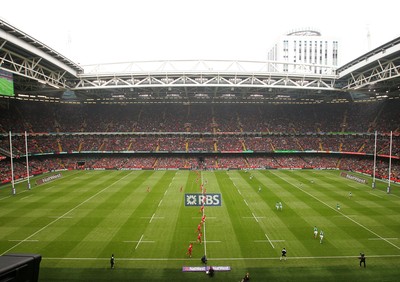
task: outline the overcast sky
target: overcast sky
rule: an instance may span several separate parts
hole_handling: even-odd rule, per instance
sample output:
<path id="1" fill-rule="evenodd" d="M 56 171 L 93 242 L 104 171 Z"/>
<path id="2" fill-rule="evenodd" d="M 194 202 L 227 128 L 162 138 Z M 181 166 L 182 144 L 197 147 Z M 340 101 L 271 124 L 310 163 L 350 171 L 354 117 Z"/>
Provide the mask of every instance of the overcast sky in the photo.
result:
<path id="1" fill-rule="evenodd" d="M 400 5 L 397 0 L 346 0 L 333 1 L 315 0 L 248 0 L 244 1 L 230 0 L 115 0 L 111 1 L 71 0 L 67 1 L 47 0 L 8 0 L 1 3 L 0 17 L 10 24 L 28 34 L 77 63 L 84 65 L 100 63 L 142 61 L 153 60 L 245 60 L 266 61 L 267 52 L 278 37 L 292 30 L 310 27 L 320 31 L 325 36 L 339 39 L 340 66 L 368 51 L 369 46 L 374 48 L 400 36 L 399 11 Z"/>

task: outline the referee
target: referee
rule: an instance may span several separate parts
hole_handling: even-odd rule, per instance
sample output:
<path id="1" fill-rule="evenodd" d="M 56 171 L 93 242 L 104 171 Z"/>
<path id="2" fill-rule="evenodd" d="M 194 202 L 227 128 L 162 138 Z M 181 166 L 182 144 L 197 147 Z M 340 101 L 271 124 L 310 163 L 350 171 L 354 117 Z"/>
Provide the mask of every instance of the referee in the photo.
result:
<path id="1" fill-rule="evenodd" d="M 281 252 L 281 256 L 280 259 L 281 261 L 283 257 L 286 262 L 286 254 L 287 252 L 285 248 L 283 248 Z"/>
<path id="2" fill-rule="evenodd" d="M 360 258 L 359 256 L 360 262 L 360 267 L 361 267 L 363 263 L 365 269 L 366 265 L 366 258 L 364 254 L 365 253 L 360 253 Z"/>

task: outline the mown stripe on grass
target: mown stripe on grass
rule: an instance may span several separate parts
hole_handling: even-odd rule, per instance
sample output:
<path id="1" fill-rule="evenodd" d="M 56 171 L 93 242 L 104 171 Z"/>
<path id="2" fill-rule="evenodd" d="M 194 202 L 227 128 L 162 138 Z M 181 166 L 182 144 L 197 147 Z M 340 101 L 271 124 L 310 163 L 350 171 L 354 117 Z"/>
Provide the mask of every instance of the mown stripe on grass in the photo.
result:
<path id="1" fill-rule="evenodd" d="M 319 198 L 313 195 L 309 192 L 304 190 L 303 188 L 297 187 L 295 185 L 291 184 L 292 186 L 297 188 L 298 189 L 316 200 L 320 202 L 331 209 L 342 215 L 346 218 L 375 236 L 382 239 L 384 241 L 396 248 L 400 250 L 400 247 L 396 245 L 388 240 L 386 240 L 380 235 L 375 232 L 366 226 L 365 226 L 361 223 L 355 220 L 339 211 Z M 285 180 L 286 182 L 290 183 L 289 181 Z"/>

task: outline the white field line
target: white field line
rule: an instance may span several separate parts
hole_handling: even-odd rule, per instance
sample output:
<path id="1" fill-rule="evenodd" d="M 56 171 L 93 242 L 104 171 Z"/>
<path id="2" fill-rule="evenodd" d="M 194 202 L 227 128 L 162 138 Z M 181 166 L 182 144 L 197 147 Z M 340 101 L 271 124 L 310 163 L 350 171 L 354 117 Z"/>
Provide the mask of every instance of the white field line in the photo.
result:
<path id="1" fill-rule="evenodd" d="M 140 243 L 155 243 L 155 241 L 149 240 L 141 240 Z M 123 241 L 123 243 L 137 243 L 140 242 L 136 240 L 136 241 L 134 240 L 132 241 Z"/>
<path id="2" fill-rule="evenodd" d="M 142 219 L 164 219 L 164 217 L 160 217 L 154 216 L 154 213 L 153 216 L 149 217 L 139 217 Z"/>
<path id="3" fill-rule="evenodd" d="M 370 194 L 379 198 L 383 199 L 384 198 L 371 192 L 368 192 L 368 194 Z"/>
<path id="4" fill-rule="evenodd" d="M 272 172 L 271 173 L 273 174 L 294 187 L 298 189 L 304 193 L 308 195 L 333 210 L 340 214 L 344 217 L 348 219 L 354 223 L 368 231 L 377 237 L 380 238 L 389 244 L 396 248 L 400 250 L 400 247 L 387 240 L 378 234 L 360 223 L 356 221 L 350 217 L 337 210 L 336 208 L 329 205 L 315 196 L 306 191 L 299 187 L 291 183 L 285 179 L 276 174 Z"/>
<path id="5" fill-rule="evenodd" d="M 357 217 L 360 215 L 346 215 L 349 217 Z M 336 215 L 332 217 L 337 218 L 342 217 L 342 215 L 341 215 Z"/>
<path id="6" fill-rule="evenodd" d="M 368 240 L 383 240 L 380 238 L 368 238 Z M 384 238 L 382 239 L 389 240 L 396 240 L 399 238 Z"/>
<path id="7" fill-rule="evenodd" d="M 259 222 L 258 219 L 254 214 L 255 213 L 252 213 L 253 217 L 256 221 L 258 223 Z"/>
<path id="8" fill-rule="evenodd" d="M 32 196 L 34 196 L 32 194 L 27 196 L 26 196 L 20 199 L 21 200 L 23 200 Z"/>
<path id="9" fill-rule="evenodd" d="M 271 240 L 270 239 L 266 233 L 265 236 L 273 248 L 275 248 Z"/>
<path id="10" fill-rule="evenodd" d="M 392 196 L 400 198 L 400 196 L 399 196 L 391 193 L 387 195 Z M 385 193 L 387 192 L 381 191 Z"/>
<path id="11" fill-rule="evenodd" d="M 248 207 L 252 213 L 252 215 L 255 220 L 259 225 L 262 230 L 263 230 L 263 229 L 258 219 L 260 218 L 264 218 L 265 217 L 260 217 L 254 216 L 256 215 L 252 212 L 250 207 L 246 200 L 240 192 L 238 188 L 236 186 L 236 185 L 230 176 L 229 174 L 229 178 L 234 185 L 236 187 L 239 193 L 242 197 L 245 203 Z M 273 248 L 275 248 L 272 242 L 266 233 L 265 232 L 265 236 L 272 247 Z"/>
<path id="12" fill-rule="evenodd" d="M 150 221 L 149 222 L 150 224 L 153 220 L 154 219 L 164 219 L 164 217 L 156 217 L 155 214 L 155 212 L 152 216 L 151 218 L 150 216 Z"/>
<path id="13" fill-rule="evenodd" d="M 71 177 L 76 174 L 80 172 L 78 171 L 74 173 L 66 176 L 62 178 L 59 179 L 65 179 Z M 0 200 L 6 199 L 12 197 L 16 196 L 11 194 L 10 195 L 5 197 L 1 197 Z M 17 192 L 16 194 L 20 194 L 28 191 L 30 190 L 22 190 L 21 192 Z M 9 189 L 11 189 L 11 184 L 8 184 L 8 185 L 4 186 L 6 187 L 4 190 L 7 190 L 7 187 L 9 185 L 10 186 Z M 20 183 L 27 181 L 27 179 L 25 179 L 19 182 Z M 47 185 L 48 183 L 44 184 L 42 185 Z M 46 188 L 46 190 L 48 189 L 50 188 Z M 54 181 L 56 181 L 55 179 Z M 54 187 L 53 185 L 52 187 Z"/>
<path id="14" fill-rule="evenodd" d="M 0 255 L 3 255 L 9 252 L 24 242 L 28 240 L 39 233 L 55 223 L 66 216 L 67 215 L 78 208 L 94 198 L 115 184 L 119 182 L 130 175 L 133 172 L 131 172 L 103 189 L 88 198 L 60 216 L 41 228 L 35 232 L 28 236 L 23 240 L 13 246 L 2 253 Z"/>
<path id="15" fill-rule="evenodd" d="M 10 242 L 19 242 L 23 241 L 28 242 L 38 242 L 38 240 L 7 240 Z"/>
<path id="16" fill-rule="evenodd" d="M 119 261 L 179 261 L 198 260 L 198 258 L 190 258 L 192 259 L 186 258 L 118 258 Z M 82 257 L 78 258 L 74 257 L 42 257 L 42 260 L 62 260 L 85 261 L 109 261 L 109 258 L 88 258 Z M 307 259 L 311 260 L 332 259 L 354 259 L 359 257 L 357 256 L 311 256 L 309 257 L 291 257 L 288 259 L 299 260 L 303 260 Z M 280 257 L 274 257 L 242 258 L 212 258 L 213 261 L 231 261 L 264 260 L 279 260 Z M 368 258 L 399 258 L 400 255 L 368 255 Z"/>
<path id="17" fill-rule="evenodd" d="M 142 234 L 138 242 L 137 243 L 136 248 L 135 246 L 135 251 L 137 249 L 141 242 L 143 238 L 144 234 Z"/>
<path id="18" fill-rule="evenodd" d="M 15 197 L 15 195 L 10 194 L 10 195 L 0 198 L 0 200 L 6 199 L 11 197 Z M 16 193 L 19 194 L 24 193 L 28 191 L 29 190 L 23 190 L 23 191 Z"/>
<path id="19" fill-rule="evenodd" d="M 386 194 L 390 196 L 392 196 L 400 198 L 400 196 L 390 193 L 391 194 L 387 194 L 386 190 L 373 189 L 370 187 L 371 190 L 380 192 Z M 360 189 L 352 185 L 347 184 L 347 185 L 360 190 L 360 191 L 364 191 L 366 190 Z M 387 183 L 387 181 L 384 181 L 380 179 L 375 179 L 378 181 L 382 182 Z M 327 176 L 327 178 L 331 179 L 335 179 L 335 178 L 331 176 Z M 399 186 L 399 184 L 394 183 L 390 183 L 392 184 L 390 185 Z M 313 172 L 313 174 L 318 174 L 315 172 Z M 358 173 L 356 172 L 356 174 L 360 174 Z"/>
<path id="20" fill-rule="evenodd" d="M 156 217 L 154 212 L 153 214 L 150 218 L 149 223 L 150 223 L 154 220 L 152 219 L 162 219 L 165 217 Z M 163 197 L 158 204 L 158 207 L 160 207 L 163 200 L 163 198 L 164 198 L 168 191 L 168 190 L 169 189 L 165 190 Z M 174 178 L 176 177 L 174 175 L 174 177 L 171 182 L 170 182 L 168 187 L 170 187 Z M 144 218 L 148 218 L 150 217 L 141 217 Z"/>
<path id="21" fill-rule="evenodd" d="M 208 239 L 207 243 L 220 243 L 223 241 L 209 241 Z M 197 243 L 197 241 L 188 241 L 191 243 Z"/>
<path id="22" fill-rule="evenodd" d="M 206 231 L 206 221 L 204 221 L 203 224 L 203 237 L 204 239 L 203 238 L 204 245 L 203 243 L 204 247 L 204 256 L 208 255 L 207 254 L 207 248 Z M 201 174 L 201 188 L 202 186 L 204 190 L 204 174 L 200 172 Z M 205 207 L 204 209 L 203 207 L 202 216 L 206 215 L 205 214 Z M 203 189 L 202 193 L 204 191 Z M 204 207 L 204 205 L 202 206 Z"/>
<path id="23" fill-rule="evenodd" d="M 270 242 L 268 241 L 273 242 L 285 242 L 285 240 L 268 240 L 270 241 L 266 240 L 254 240 L 253 242 L 261 243 Z"/>

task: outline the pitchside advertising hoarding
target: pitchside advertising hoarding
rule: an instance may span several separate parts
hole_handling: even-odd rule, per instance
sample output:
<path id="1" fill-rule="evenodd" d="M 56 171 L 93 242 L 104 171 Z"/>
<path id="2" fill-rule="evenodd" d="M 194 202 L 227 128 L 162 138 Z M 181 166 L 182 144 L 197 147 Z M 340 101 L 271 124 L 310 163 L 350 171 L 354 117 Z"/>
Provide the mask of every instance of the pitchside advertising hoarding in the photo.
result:
<path id="1" fill-rule="evenodd" d="M 369 184 L 368 183 L 365 179 L 349 174 L 345 172 L 341 172 L 340 175 L 342 177 L 355 181 L 359 183 L 365 184 Z"/>
<path id="2" fill-rule="evenodd" d="M 222 202 L 222 199 L 221 194 L 215 193 L 209 194 L 203 195 L 205 194 L 195 193 L 188 193 L 186 194 L 185 195 L 185 206 L 202 206 L 204 203 L 204 206 L 221 206 Z"/>

